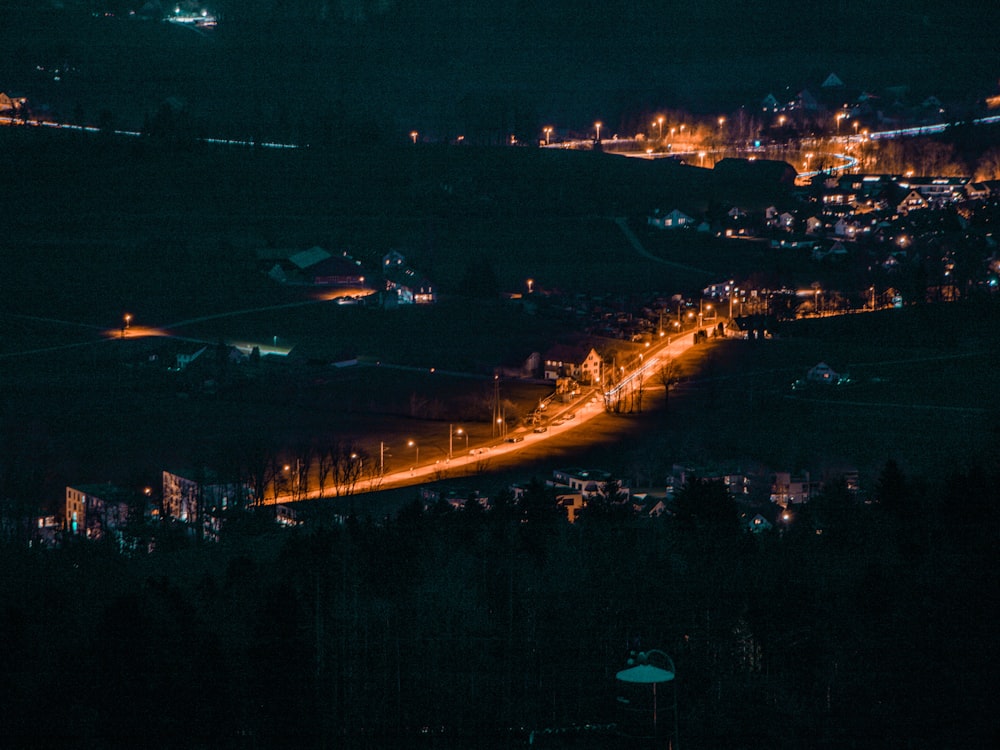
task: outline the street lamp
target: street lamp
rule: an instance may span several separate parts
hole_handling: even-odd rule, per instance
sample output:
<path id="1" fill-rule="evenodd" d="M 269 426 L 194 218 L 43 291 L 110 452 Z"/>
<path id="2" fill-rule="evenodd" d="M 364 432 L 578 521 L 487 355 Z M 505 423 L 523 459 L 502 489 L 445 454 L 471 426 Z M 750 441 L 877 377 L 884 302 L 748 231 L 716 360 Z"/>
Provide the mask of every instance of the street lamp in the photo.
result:
<path id="1" fill-rule="evenodd" d="M 543 130 L 545 135 L 545 139 L 546 145 L 550 145 L 550 139 L 553 129 L 551 126 L 546 126 Z"/>
<path id="2" fill-rule="evenodd" d="M 656 121 L 659 131 L 659 139 L 662 140 L 662 129 L 664 121 L 664 116 L 659 116 Z"/>
<path id="3" fill-rule="evenodd" d="M 533 293 L 533 279 L 530 278 L 526 280 L 527 288 L 527 290 L 529 294 Z"/>
<path id="4" fill-rule="evenodd" d="M 704 151 L 700 151 L 699 154 L 699 160 L 700 158 L 699 166 L 703 166 L 705 155 L 706 157 L 706 152 Z"/>
<path id="5" fill-rule="evenodd" d="M 410 132 L 410 134 L 411 140 L 413 144 L 416 144 L 419 133 L 415 130 Z"/>
<path id="6" fill-rule="evenodd" d="M 465 445 L 468 450 L 468 434 L 461 427 L 455 428 L 453 424 L 449 424 L 449 441 L 448 460 L 450 461 L 453 456 L 453 439 L 454 435 L 463 436 L 465 437 Z"/>
<path id="7" fill-rule="evenodd" d="M 678 721 L 676 675 L 676 668 L 670 656 L 662 651 L 655 649 L 643 652 L 631 652 L 626 668 L 616 673 L 616 680 L 626 683 L 652 686 L 652 718 L 654 743 L 658 738 L 658 707 L 657 684 L 671 682 L 673 687 L 673 739 L 670 750 L 678 750 Z"/>
<path id="8" fill-rule="evenodd" d="M 413 447 L 415 451 L 415 459 L 414 466 L 419 465 L 419 445 L 412 439 L 407 442 L 407 447 Z"/>
<path id="9" fill-rule="evenodd" d="M 600 137 L 600 132 L 602 125 L 602 121 L 596 121 L 594 124 L 596 131 L 596 142 L 600 142 L 601 138 Z"/>

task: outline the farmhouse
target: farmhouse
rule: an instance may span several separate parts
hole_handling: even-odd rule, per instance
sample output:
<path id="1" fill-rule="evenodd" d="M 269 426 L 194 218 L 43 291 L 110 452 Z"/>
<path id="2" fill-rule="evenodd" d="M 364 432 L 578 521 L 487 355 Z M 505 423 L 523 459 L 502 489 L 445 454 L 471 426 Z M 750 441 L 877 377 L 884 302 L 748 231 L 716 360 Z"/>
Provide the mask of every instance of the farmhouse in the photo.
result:
<path id="1" fill-rule="evenodd" d="M 590 384 L 599 382 L 603 360 L 594 348 L 583 345 L 577 346 L 558 344 L 546 351 L 543 357 L 543 366 L 544 380 L 555 380 L 561 377 L 570 377 L 585 383 Z"/>

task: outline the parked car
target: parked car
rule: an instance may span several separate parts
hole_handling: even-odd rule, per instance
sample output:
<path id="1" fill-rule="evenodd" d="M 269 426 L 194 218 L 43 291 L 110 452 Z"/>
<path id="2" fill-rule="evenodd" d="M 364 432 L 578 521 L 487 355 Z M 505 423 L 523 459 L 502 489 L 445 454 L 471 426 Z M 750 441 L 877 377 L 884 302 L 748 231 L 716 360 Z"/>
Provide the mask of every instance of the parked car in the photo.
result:
<path id="1" fill-rule="evenodd" d="M 544 426 L 539 426 L 534 428 L 533 432 L 536 433 L 543 433 L 547 432 L 548 427 Z"/>
<path id="2" fill-rule="evenodd" d="M 524 438 L 523 436 L 516 436 L 508 438 L 506 442 L 511 443 L 516 443 L 521 442 L 525 439 Z"/>

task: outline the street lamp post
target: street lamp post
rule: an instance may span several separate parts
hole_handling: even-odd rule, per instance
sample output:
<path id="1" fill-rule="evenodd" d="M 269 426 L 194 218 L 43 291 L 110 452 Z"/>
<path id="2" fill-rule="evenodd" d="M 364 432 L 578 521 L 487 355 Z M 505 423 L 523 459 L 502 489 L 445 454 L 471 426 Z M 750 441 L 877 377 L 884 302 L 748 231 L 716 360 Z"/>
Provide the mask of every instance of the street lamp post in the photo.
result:
<path id="1" fill-rule="evenodd" d="M 662 140 L 662 131 L 664 120 L 664 116 L 659 116 L 656 121 L 658 126 L 659 140 Z"/>
<path id="2" fill-rule="evenodd" d="M 546 146 L 550 144 L 550 139 L 553 129 L 551 126 L 546 126 L 543 130 L 545 137 Z"/>
<path id="3" fill-rule="evenodd" d="M 676 680 L 676 668 L 670 656 L 662 651 L 655 649 L 643 652 L 632 652 L 627 662 L 627 668 L 616 673 L 616 680 L 627 683 L 652 686 L 652 710 L 653 738 L 654 742 L 659 739 L 658 724 L 658 707 L 657 684 L 671 682 L 673 689 L 673 735 L 669 750 L 678 750 L 678 714 Z"/>
<path id="4" fill-rule="evenodd" d="M 601 121 L 597 121 L 594 123 L 596 132 L 596 136 L 595 140 L 599 143 L 601 139 L 600 134 L 602 123 Z"/>
<path id="5" fill-rule="evenodd" d="M 414 440 L 410 440 L 406 443 L 408 447 L 413 447 L 415 451 L 415 457 L 414 468 L 419 464 L 419 446 Z"/>
<path id="6" fill-rule="evenodd" d="M 419 133 L 415 130 L 410 132 L 410 134 L 411 140 L 413 144 L 416 144 Z"/>

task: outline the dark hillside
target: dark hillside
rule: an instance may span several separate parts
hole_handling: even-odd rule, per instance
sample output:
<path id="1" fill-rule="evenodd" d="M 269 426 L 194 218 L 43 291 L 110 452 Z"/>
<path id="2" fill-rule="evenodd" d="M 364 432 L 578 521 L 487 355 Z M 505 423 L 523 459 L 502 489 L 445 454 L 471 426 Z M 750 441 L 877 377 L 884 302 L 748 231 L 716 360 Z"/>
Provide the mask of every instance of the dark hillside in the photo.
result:
<path id="1" fill-rule="evenodd" d="M 852 88 L 874 90 L 906 84 L 918 102 L 928 94 L 966 105 L 995 84 L 995 47 L 987 30 L 996 27 L 998 11 L 994 2 L 909 3 L 905 10 L 861 0 L 802 4 L 771 0 L 748 4 L 717 2 L 696 5 L 635 0 L 617 6 L 581 1 L 508 0 L 484 6 L 453 1 L 413 4 L 398 2 L 220 2 L 221 26 L 207 34 L 156 22 L 91 16 L 89 9 L 116 6 L 116 2 L 67 3 L 59 10 L 36 3 L 10 3 L 0 33 L 0 45 L 15 52 L 0 63 L 0 81 L 68 118 L 79 112 L 92 123 L 106 110 L 121 124 L 136 128 L 170 96 L 185 103 L 199 126 L 217 134 L 244 137 L 260 133 L 294 141 L 315 140 L 319 132 L 333 128 L 337 138 L 354 141 L 403 136 L 414 128 L 434 138 L 466 133 L 469 137 L 502 142 L 511 133 L 535 138 L 543 121 L 581 130 L 600 117 L 612 131 L 628 132 L 658 108 L 669 107 L 709 113 L 756 105 L 766 93 L 817 86 L 833 70 Z M 57 82 L 51 72 L 57 66 L 64 71 Z"/>

